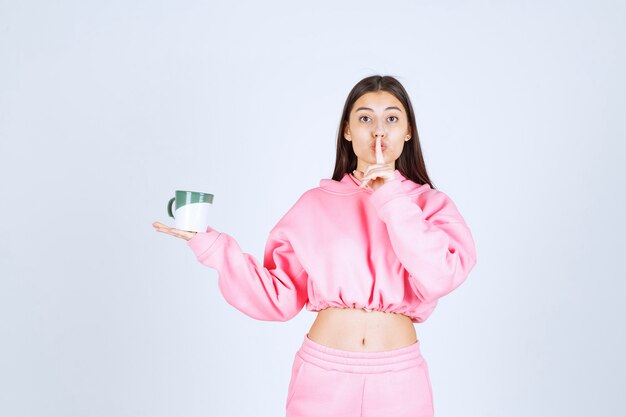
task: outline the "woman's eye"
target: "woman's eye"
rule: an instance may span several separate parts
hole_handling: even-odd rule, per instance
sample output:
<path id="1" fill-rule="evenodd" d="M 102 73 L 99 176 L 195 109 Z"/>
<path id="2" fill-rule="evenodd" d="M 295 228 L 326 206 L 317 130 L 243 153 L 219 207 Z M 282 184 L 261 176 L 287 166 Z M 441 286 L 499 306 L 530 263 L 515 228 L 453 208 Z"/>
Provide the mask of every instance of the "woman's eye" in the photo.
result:
<path id="1" fill-rule="evenodd" d="M 362 121 L 363 118 L 368 118 L 369 120 L 369 117 L 367 116 L 362 116 L 358 119 Z"/>
<path id="2" fill-rule="evenodd" d="M 396 120 L 396 122 L 398 118 L 395 116 L 390 116 L 390 118 L 395 118 Z"/>

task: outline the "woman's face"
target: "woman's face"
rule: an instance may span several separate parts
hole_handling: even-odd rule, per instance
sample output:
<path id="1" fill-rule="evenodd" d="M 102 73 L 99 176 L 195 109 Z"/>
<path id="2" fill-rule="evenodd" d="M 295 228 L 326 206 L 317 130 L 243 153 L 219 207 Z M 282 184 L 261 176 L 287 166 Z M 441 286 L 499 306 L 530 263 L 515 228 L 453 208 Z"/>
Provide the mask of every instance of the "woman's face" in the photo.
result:
<path id="1" fill-rule="evenodd" d="M 393 95 L 385 91 L 365 93 L 355 101 L 349 116 L 349 120 L 344 129 L 344 138 L 352 142 L 352 146 L 358 160 L 356 169 L 365 172 L 366 167 L 376 163 L 376 151 L 375 146 L 377 137 L 381 137 L 382 150 L 385 163 L 395 169 L 395 160 L 400 156 L 407 138 L 411 134 L 406 111 L 399 100 Z"/>

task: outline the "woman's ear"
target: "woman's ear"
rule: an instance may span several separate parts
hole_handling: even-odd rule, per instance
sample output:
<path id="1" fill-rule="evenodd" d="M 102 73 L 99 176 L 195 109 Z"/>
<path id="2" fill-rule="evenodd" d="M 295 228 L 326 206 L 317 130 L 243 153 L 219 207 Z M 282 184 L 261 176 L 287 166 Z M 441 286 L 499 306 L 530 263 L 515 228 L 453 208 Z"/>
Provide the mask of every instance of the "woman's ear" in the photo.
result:
<path id="1" fill-rule="evenodd" d="M 346 122 L 344 129 L 344 138 L 348 140 L 349 141 L 351 141 L 351 136 L 349 126 Z"/>

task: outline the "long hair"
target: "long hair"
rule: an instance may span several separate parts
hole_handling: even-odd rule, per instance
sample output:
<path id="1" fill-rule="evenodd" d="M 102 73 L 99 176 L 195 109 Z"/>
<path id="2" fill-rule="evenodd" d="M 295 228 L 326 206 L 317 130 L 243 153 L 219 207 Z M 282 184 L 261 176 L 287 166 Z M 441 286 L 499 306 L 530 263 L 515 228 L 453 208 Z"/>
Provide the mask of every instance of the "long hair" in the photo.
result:
<path id="1" fill-rule="evenodd" d="M 338 130 L 337 142 L 336 161 L 332 179 L 340 181 L 346 173 L 350 173 L 357 168 L 357 157 L 352 148 L 352 143 L 344 138 L 344 128 L 349 121 L 349 115 L 356 100 L 366 93 L 384 91 L 394 95 L 402 104 L 406 111 L 412 134 L 411 139 L 405 142 L 402 153 L 395 162 L 395 167 L 407 178 L 418 184 L 428 184 L 434 189 L 433 185 L 429 178 L 425 165 L 421 148 L 413 109 L 408 94 L 400 82 L 392 76 L 385 76 L 375 75 L 364 78 L 355 85 L 349 93 L 344 106 Z"/>

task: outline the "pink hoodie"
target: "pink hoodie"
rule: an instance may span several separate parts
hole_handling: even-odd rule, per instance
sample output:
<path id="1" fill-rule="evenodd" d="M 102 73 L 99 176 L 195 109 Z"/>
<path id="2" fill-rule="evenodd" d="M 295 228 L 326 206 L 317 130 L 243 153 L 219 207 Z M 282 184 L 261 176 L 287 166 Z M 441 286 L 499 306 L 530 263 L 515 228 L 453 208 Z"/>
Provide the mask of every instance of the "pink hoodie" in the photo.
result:
<path id="1" fill-rule="evenodd" d="M 428 184 L 420 185 L 406 178 L 396 169 L 395 178 L 375 190 L 358 188 L 360 181 L 347 172 L 340 181 L 322 179 L 318 187 L 306 191 L 270 231 L 262 264 L 250 254 L 243 252 L 234 238 L 209 227 L 206 232 L 198 233 L 187 242 L 201 263 L 218 271 L 218 287 L 228 303 L 249 316 L 259 320 L 286 321 L 298 314 L 306 303 L 306 310 L 318 311 L 328 307 L 352 307 L 405 314 L 415 323 L 425 321 L 437 305 L 437 300 L 459 286 L 466 278 L 476 263 L 475 245 L 470 230 L 452 200 L 442 192 L 431 188 Z"/>

